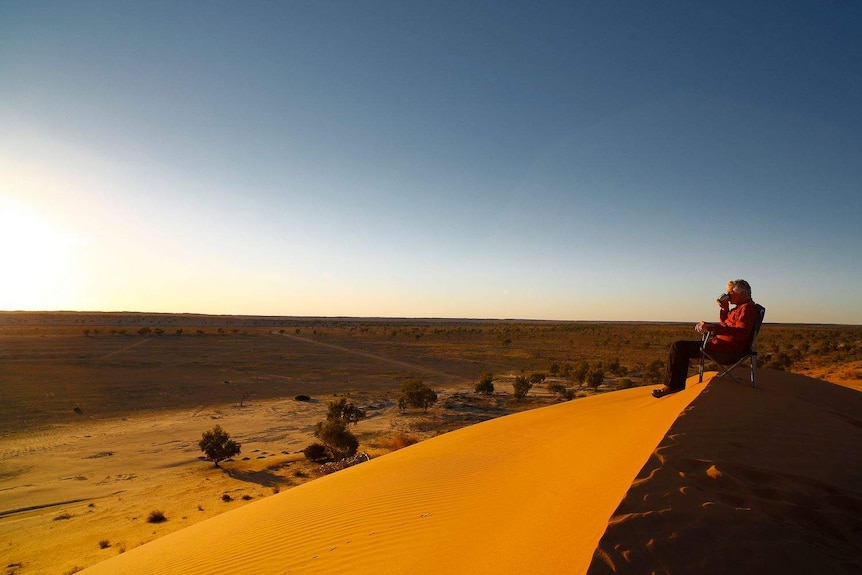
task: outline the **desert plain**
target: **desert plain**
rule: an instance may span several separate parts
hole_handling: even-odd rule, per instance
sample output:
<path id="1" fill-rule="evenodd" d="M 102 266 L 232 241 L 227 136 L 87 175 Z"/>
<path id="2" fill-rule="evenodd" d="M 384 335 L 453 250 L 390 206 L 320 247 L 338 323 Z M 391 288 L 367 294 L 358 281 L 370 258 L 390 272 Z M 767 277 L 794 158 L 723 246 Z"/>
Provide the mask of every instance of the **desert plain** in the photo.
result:
<path id="1" fill-rule="evenodd" d="M 823 572 L 852 572 L 860 567 L 862 523 L 860 327 L 765 325 L 761 338 L 761 385 L 756 391 L 725 379 L 690 385 L 683 393 L 658 401 L 649 396 L 655 362 L 662 363 L 671 340 L 693 337 L 689 324 L 247 317 L 144 314 L 22 313 L 0 313 L 0 558 L 7 573 L 73 573 L 92 566 L 95 572 L 262 572 L 440 573 L 727 572 L 728 557 L 746 554 L 734 572 L 784 566 L 816 566 Z M 341 397 L 365 410 L 367 417 L 351 428 L 371 460 L 328 475 L 302 455 L 331 402 Z M 242 444 L 241 455 L 217 467 L 205 460 L 196 442 L 217 423 Z M 407 379 L 420 379 L 439 394 L 429 410 L 397 408 L 401 385 Z M 513 378 L 538 373 L 544 376 L 521 401 L 513 399 Z M 596 387 L 581 384 L 574 372 L 585 362 L 604 373 Z M 486 372 L 494 373 L 494 394 L 474 394 L 476 381 Z M 574 399 L 564 402 L 551 384 L 569 388 Z M 150 522 L 155 511 L 166 520 Z"/>

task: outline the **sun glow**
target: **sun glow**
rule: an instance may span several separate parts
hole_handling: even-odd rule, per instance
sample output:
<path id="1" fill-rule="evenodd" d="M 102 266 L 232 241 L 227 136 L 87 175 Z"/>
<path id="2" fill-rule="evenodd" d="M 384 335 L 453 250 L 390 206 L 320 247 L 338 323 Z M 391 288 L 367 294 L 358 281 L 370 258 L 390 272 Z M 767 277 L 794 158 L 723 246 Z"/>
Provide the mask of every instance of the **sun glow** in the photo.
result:
<path id="1" fill-rule="evenodd" d="M 28 205 L 6 198 L 0 198 L 0 252 L 2 263 L 2 272 L 0 276 L 0 310 L 37 310 L 69 308 L 74 302 L 74 292 L 79 286 L 78 250 L 81 242 L 77 237 L 56 224 L 47 216 Z"/>

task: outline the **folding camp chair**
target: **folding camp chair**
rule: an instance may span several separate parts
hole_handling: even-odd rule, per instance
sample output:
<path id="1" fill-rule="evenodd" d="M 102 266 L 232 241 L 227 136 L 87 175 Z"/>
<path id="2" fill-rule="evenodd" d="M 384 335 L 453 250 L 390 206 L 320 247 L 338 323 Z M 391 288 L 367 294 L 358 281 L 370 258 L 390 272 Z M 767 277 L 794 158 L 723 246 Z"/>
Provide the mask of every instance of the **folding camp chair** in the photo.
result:
<path id="1" fill-rule="evenodd" d="M 756 303 L 757 317 L 751 335 L 747 351 L 739 353 L 723 353 L 706 350 L 707 344 L 712 335 L 709 331 L 704 334 L 701 347 L 699 361 L 699 382 L 703 382 L 704 363 L 707 358 L 725 369 L 713 379 L 728 376 L 738 384 L 742 383 L 732 374 L 733 370 L 743 364 L 747 359 L 750 363 L 750 379 L 752 387 L 756 387 L 756 375 L 757 359 L 756 342 L 765 314 L 766 308 Z"/>

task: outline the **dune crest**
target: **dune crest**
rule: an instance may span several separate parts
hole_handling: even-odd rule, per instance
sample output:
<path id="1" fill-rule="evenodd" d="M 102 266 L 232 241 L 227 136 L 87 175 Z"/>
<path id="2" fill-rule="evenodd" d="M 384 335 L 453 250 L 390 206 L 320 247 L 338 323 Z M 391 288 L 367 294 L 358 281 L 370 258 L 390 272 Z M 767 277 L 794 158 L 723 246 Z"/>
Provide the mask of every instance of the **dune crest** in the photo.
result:
<path id="1" fill-rule="evenodd" d="M 656 401 L 648 388 L 634 388 L 507 416 L 451 432 L 232 511 L 166 536 L 86 569 L 86 574 L 150 573 L 195 575 L 244 572 L 265 573 L 577 573 L 586 571 L 610 516 L 672 423 L 706 386 L 692 384 L 685 391 Z"/>

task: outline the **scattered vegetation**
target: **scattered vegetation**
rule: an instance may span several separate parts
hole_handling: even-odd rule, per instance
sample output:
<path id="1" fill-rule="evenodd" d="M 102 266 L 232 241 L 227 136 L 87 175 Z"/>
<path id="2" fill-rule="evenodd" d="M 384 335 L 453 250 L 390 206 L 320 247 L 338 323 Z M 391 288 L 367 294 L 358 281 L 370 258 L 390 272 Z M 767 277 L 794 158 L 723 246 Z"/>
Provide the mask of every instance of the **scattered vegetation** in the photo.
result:
<path id="1" fill-rule="evenodd" d="M 198 366 L 215 366 L 233 373 L 241 371 L 246 381 L 258 373 L 291 373 L 291 382 L 263 378 L 255 384 L 255 399 L 267 399 L 305 392 L 300 386 L 325 373 L 321 383 L 326 393 L 344 392 L 343 382 L 348 381 L 353 389 L 396 391 L 409 370 L 384 375 L 377 364 L 358 359 L 352 362 L 339 353 L 339 371 L 328 371 L 338 348 L 355 349 L 409 363 L 424 364 L 466 379 L 491 368 L 497 373 L 497 392 L 504 373 L 527 375 L 544 371 L 551 378 L 564 378 L 568 387 L 586 387 L 587 364 L 604 363 L 605 379 L 596 391 L 616 389 L 619 378 L 629 378 L 634 386 L 662 383 L 669 344 L 678 339 L 698 339 L 692 328 L 696 317 L 685 323 L 571 322 L 471 320 L 415 320 L 340 318 L 298 318 L 190 317 L 181 315 L 15 312 L 6 315 L 0 333 L 5 336 L 56 335 L 58 362 L 40 367 L 38 379 L 31 388 L 19 390 L 0 409 L 0 432 L 14 428 L 17 416 L 11 407 L 31 403 L 32 389 L 39 389 L 45 426 L 62 419 L 71 409 L 61 388 L 69 365 L 77 365 L 81 358 L 100 357 L 115 349 L 114 337 L 154 336 L 157 328 L 165 333 L 158 348 L 136 347 L 113 359 L 124 372 L 123 381 L 142 391 L 135 408 L 159 409 L 169 397 L 172 407 L 195 407 L 201 384 Z M 787 325 L 766 323 L 758 341 L 758 366 L 823 377 L 838 372 L 831 367 L 862 360 L 862 327 L 833 325 Z M 97 417 L 108 411 L 118 415 L 130 409 L 122 389 L 110 396 L 81 396 L 88 406 L 85 414 Z M 172 361 L 178 354 L 191 359 L 167 382 L 154 381 L 142 386 L 140 366 Z M 316 341 L 333 346 L 314 354 L 294 355 L 279 332 L 292 335 L 300 330 L 304 346 Z M 7 366 L 10 378 L 24 375 L 38 359 L 38 350 L 24 345 L 21 364 Z M 213 403 L 236 403 L 239 399 L 235 386 L 212 385 L 207 391 Z M 446 384 L 441 376 L 427 376 L 425 383 L 432 387 Z M 851 378 L 860 370 L 851 366 L 839 372 Z M 102 375 L 96 368 L 87 374 L 96 382 Z M 247 337 L 223 337 L 237 329 Z"/>
<path id="2" fill-rule="evenodd" d="M 110 547 L 111 545 L 108 539 L 103 539 L 99 541 L 98 545 L 100 549 L 105 549 Z"/>
<path id="3" fill-rule="evenodd" d="M 217 424 L 213 429 L 203 433 L 201 439 L 198 444 L 201 449 L 209 460 L 214 462 L 215 466 L 219 468 L 219 463 L 240 454 L 241 449 L 241 445 L 230 438 L 230 435 L 226 432 Z"/>
<path id="4" fill-rule="evenodd" d="M 67 520 L 72 519 L 73 515 L 67 512 L 64 512 L 53 518 L 54 521 Z"/>

